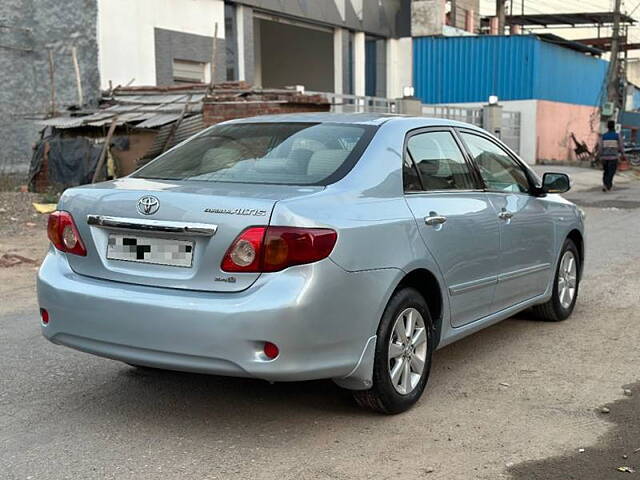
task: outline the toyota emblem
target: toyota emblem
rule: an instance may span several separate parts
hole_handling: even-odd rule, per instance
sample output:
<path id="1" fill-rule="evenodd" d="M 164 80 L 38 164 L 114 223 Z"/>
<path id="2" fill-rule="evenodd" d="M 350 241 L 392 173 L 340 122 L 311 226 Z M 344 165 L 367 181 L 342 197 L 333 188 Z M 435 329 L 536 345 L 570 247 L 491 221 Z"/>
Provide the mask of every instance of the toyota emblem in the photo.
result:
<path id="1" fill-rule="evenodd" d="M 146 215 L 150 215 L 155 214 L 159 210 L 159 206 L 160 202 L 156 197 L 152 196 L 144 196 L 138 200 L 137 207 L 140 214 Z"/>

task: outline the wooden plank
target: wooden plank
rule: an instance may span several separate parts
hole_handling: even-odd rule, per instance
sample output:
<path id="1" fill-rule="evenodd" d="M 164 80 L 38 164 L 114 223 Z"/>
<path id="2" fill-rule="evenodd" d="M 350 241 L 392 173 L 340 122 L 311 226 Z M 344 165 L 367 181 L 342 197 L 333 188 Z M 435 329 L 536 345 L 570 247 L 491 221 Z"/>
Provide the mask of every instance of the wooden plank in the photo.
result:
<path id="1" fill-rule="evenodd" d="M 100 155 L 98 163 L 92 179 L 92 183 L 96 183 L 100 172 L 104 165 L 109 148 L 110 142 L 113 136 L 116 126 L 117 121 L 117 117 L 114 117 L 110 125 L 104 145 Z"/>

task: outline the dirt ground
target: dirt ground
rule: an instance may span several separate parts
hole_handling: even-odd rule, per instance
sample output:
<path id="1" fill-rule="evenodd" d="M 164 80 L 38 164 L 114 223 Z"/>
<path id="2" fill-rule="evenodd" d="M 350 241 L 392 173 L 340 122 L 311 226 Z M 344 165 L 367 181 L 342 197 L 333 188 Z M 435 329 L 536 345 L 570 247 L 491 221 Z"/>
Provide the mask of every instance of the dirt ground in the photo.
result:
<path id="1" fill-rule="evenodd" d="M 31 203 L 40 202 L 42 197 L 38 194 L 17 192 L 0 192 L 0 295 L 5 305 L 5 299 L 26 304 L 32 303 L 35 289 L 35 273 L 48 248 L 48 242 L 46 232 L 47 215 L 37 213 Z M 33 263 L 23 261 L 18 265 L 10 267 L 2 267 L 1 259 L 5 255 L 18 255 L 32 261 Z"/>
<path id="2" fill-rule="evenodd" d="M 526 312 L 435 352 L 430 382 L 422 400 L 410 412 L 388 418 L 357 409 L 347 394 L 328 381 L 270 385 L 261 381 L 155 371 L 140 371 L 123 364 L 52 345 L 40 337 L 34 287 L 35 265 L 26 264 L 0 269 L 0 359 L 0 479 L 132 479 L 171 478 L 228 479 L 260 478 L 269 479 L 422 479 L 605 480 L 640 476 L 640 214 L 640 182 L 623 184 L 617 193 L 623 202 L 613 207 L 607 203 L 612 198 L 585 188 L 566 195 L 584 206 L 587 213 L 587 264 L 576 310 L 571 318 L 561 323 L 536 322 Z M 39 261 L 47 248 L 43 217 L 34 217 L 31 209 L 20 207 L 20 213 L 0 212 L 0 256 L 10 251 Z M 0 209 L 14 201 L 0 195 Z M 619 472 L 621 466 L 638 473 Z"/>

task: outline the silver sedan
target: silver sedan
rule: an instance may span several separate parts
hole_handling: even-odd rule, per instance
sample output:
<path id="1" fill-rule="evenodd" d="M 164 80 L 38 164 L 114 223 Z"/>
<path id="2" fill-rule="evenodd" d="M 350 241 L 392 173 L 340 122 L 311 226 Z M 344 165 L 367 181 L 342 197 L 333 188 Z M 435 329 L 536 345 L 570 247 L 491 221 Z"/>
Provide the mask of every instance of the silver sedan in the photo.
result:
<path id="1" fill-rule="evenodd" d="M 584 258 L 583 220 L 578 208 L 558 195 L 570 188 L 565 174 L 548 173 L 541 179 L 498 139 L 471 125 L 436 119 L 361 115 L 307 114 L 252 118 L 215 125 L 165 153 L 127 178 L 66 190 L 48 224 L 51 247 L 37 277 L 43 336 L 55 343 L 137 366 L 282 381 L 329 379 L 352 391 L 358 404 L 385 413 L 403 412 L 416 402 L 425 390 L 434 350 L 531 307 L 543 319 L 557 321 L 567 318 L 575 306 Z"/>

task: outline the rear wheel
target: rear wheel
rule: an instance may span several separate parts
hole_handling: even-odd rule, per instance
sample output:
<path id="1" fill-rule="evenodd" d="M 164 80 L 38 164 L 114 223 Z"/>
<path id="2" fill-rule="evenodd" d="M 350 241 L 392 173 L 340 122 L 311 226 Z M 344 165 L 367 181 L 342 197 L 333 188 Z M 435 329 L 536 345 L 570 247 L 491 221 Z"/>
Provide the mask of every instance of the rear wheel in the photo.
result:
<path id="1" fill-rule="evenodd" d="M 379 326 L 376 347 L 373 376 L 373 386 L 367 390 L 354 392 L 355 401 L 361 406 L 386 414 L 395 414 L 405 411 L 415 404 L 424 391 L 430 371 L 432 354 L 432 321 L 425 301 L 418 291 L 412 288 L 403 288 L 394 294 L 386 308 Z"/>
<path id="2" fill-rule="evenodd" d="M 549 321 L 562 321 L 569 317 L 574 309 L 578 294 L 581 268 L 579 253 L 573 241 L 567 238 L 563 246 L 558 264 L 554 281 L 552 297 L 549 301 L 544 304 L 533 307 L 534 312 L 539 318 Z"/>

